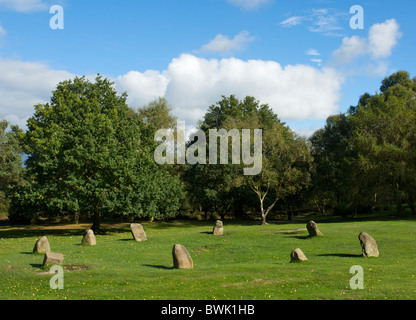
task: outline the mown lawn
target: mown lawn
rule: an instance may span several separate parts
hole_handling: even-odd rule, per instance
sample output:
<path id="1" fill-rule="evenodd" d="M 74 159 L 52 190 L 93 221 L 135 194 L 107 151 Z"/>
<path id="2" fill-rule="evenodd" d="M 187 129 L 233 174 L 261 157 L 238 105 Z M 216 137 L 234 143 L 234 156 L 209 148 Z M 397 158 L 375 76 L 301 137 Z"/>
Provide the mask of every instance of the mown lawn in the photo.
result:
<path id="1" fill-rule="evenodd" d="M 211 234 L 214 223 L 180 221 L 160 223 L 143 223 L 148 237 L 148 242 L 138 243 L 133 240 L 127 224 L 108 227 L 108 235 L 97 235 L 97 247 L 80 246 L 83 234 L 88 225 L 44 228 L 26 227 L 20 228 L 4 226 L 0 227 L 0 300 L 13 299 L 88 300 L 117 299 L 130 300 L 217 300 L 318 299 L 376 299 L 403 300 L 416 299 L 416 221 L 412 220 L 317 223 L 324 236 L 311 238 L 305 230 L 296 234 L 275 232 L 305 228 L 305 223 L 259 225 L 252 223 L 225 222 L 225 237 L 216 237 Z M 65 254 L 64 290 L 51 290 L 49 282 L 52 276 L 42 269 L 43 255 L 32 253 L 35 242 L 42 234 L 48 237 L 52 251 Z M 184 245 L 192 256 L 195 268 L 191 270 L 173 270 L 172 247 L 178 243 Z M 363 231 L 369 233 L 379 244 L 380 258 L 362 258 L 358 234 Z M 360 265 L 364 270 L 364 290 L 354 290 L 350 289 L 350 267 Z M 296 248 L 301 248 L 310 261 L 302 263 L 290 263 L 290 252 Z"/>

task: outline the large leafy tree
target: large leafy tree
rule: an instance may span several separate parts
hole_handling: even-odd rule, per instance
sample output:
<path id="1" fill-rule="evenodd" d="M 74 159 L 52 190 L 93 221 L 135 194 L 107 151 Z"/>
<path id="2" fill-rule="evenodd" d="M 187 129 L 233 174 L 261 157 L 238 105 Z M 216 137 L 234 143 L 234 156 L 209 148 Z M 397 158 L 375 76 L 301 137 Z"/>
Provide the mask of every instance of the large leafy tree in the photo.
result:
<path id="1" fill-rule="evenodd" d="M 14 200 L 29 204 L 37 209 L 37 213 L 52 215 L 63 213 L 77 215 L 82 214 L 90 216 L 93 220 L 93 230 L 99 233 L 101 216 L 111 214 L 127 215 L 132 217 L 169 216 L 175 215 L 179 207 L 182 194 L 180 185 L 176 178 L 171 176 L 164 167 L 157 166 L 153 157 L 155 146 L 153 139 L 154 129 L 131 116 L 131 112 L 126 103 L 126 94 L 118 95 L 109 80 L 98 76 L 93 83 L 82 77 L 60 83 L 54 92 L 50 103 L 35 106 L 35 115 L 28 120 L 28 131 L 26 135 L 26 146 L 29 157 L 26 163 L 28 178 L 32 183 L 18 194 Z"/>
<path id="2" fill-rule="evenodd" d="M 408 202 L 414 214 L 416 213 L 414 208 L 416 180 L 416 98 L 416 79 L 411 80 L 409 74 L 404 71 L 400 71 L 383 80 L 380 92 L 372 96 L 367 94 L 354 111 L 351 117 L 354 129 L 354 145 L 358 152 L 360 168 L 368 177 L 377 181 L 378 191 L 388 188 L 395 200 L 400 214 L 402 202 Z"/>
<path id="3" fill-rule="evenodd" d="M 351 202 L 350 182 L 353 165 L 353 161 L 354 153 L 351 147 L 351 126 L 348 120 L 348 115 L 344 114 L 332 115 L 327 119 L 325 127 L 317 131 L 310 137 L 311 147 L 311 152 L 314 159 L 314 166 L 311 191 L 314 202 L 320 212 L 324 213 L 326 207 L 346 208 Z"/>
<path id="4" fill-rule="evenodd" d="M 9 123 L 5 120 L 0 120 L 0 214 L 2 210 L 6 213 L 8 205 L 8 195 L 10 192 L 10 188 L 14 185 L 18 185 L 23 183 L 23 175 L 24 169 L 22 165 L 21 149 L 19 140 L 23 134 L 23 131 L 16 126 L 12 125 L 8 131 Z"/>
<path id="5" fill-rule="evenodd" d="M 279 201 L 292 197 L 310 185 L 310 174 L 312 159 L 306 139 L 298 136 L 288 127 L 282 123 L 275 122 L 270 126 L 263 128 L 263 140 L 262 171 L 259 175 L 246 177 L 247 182 L 258 198 L 260 207 L 261 219 L 262 224 L 267 224 L 267 216 Z"/>
<path id="6" fill-rule="evenodd" d="M 194 174 L 192 177 L 197 181 L 204 181 L 200 188 L 191 190 L 191 192 L 198 192 L 198 196 L 201 202 L 211 206 L 217 210 L 236 211 L 237 205 L 243 203 L 247 200 L 247 187 L 255 196 L 261 213 L 262 223 L 266 223 L 267 217 L 278 201 L 296 193 L 309 183 L 309 163 L 311 159 L 305 140 L 298 137 L 286 126 L 282 123 L 267 104 L 261 104 L 252 97 L 247 97 L 243 100 L 239 100 L 233 95 L 225 97 L 215 105 L 211 106 L 200 124 L 200 129 L 207 133 L 211 129 L 224 129 L 228 131 L 236 129 L 241 133 L 243 129 L 248 129 L 252 132 L 250 150 L 254 152 L 254 130 L 262 129 L 262 152 L 261 156 L 262 168 L 260 174 L 253 176 L 244 176 L 242 171 L 246 164 L 210 165 L 215 167 L 216 171 L 209 168 L 197 167 L 192 168 Z M 221 208 L 216 208 L 215 203 L 221 203 Z M 228 146 L 231 150 L 231 140 Z M 241 139 L 239 144 L 243 145 Z"/>

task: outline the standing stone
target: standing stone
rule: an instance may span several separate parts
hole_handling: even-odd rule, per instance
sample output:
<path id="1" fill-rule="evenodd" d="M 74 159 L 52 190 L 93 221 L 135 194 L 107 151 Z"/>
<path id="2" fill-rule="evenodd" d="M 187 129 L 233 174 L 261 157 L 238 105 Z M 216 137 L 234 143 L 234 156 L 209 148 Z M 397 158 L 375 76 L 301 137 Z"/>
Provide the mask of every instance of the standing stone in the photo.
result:
<path id="1" fill-rule="evenodd" d="M 88 231 L 87 229 L 83 237 L 82 241 L 82 245 L 86 245 L 95 246 L 96 244 L 96 239 L 93 230 L 89 229 Z"/>
<path id="2" fill-rule="evenodd" d="M 46 252 L 43 263 L 43 266 L 49 266 L 58 265 L 62 265 L 64 259 L 64 255 L 59 253 Z"/>
<path id="3" fill-rule="evenodd" d="M 46 236 L 43 236 L 37 241 L 33 250 L 33 253 L 43 253 L 50 252 L 50 245 L 48 240 Z"/>
<path id="4" fill-rule="evenodd" d="M 213 235 L 216 236 L 222 236 L 224 234 L 223 223 L 222 221 L 218 220 L 217 219 L 216 224 L 213 230 Z"/>
<path id="5" fill-rule="evenodd" d="M 301 249 L 297 248 L 298 249 L 293 250 L 290 256 L 291 257 L 291 261 L 306 261 L 308 260 L 304 253 L 303 253 Z"/>
<path id="6" fill-rule="evenodd" d="M 143 227 L 141 224 L 131 224 L 130 226 L 131 232 L 133 236 L 134 240 L 135 240 L 138 242 L 142 242 L 147 240 L 147 237 Z"/>
<path id="7" fill-rule="evenodd" d="M 193 261 L 189 253 L 185 247 L 179 244 L 175 244 L 172 251 L 174 266 L 177 269 L 193 269 Z"/>
<path id="8" fill-rule="evenodd" d="M 318 228 L 317 224 L 313 221 L 310 221 L 307 225 L 307 229 L 311 237 L 312 236 L 321 236 L 323 235 Z"/>
<path id="9" fill-rule="evenodd" d="M 359 238 L 362 249 L 363 255 L 366 257 L 379 257 L 379 253 L 377 244 L 375 240 L 368 234 L 364 232 L 359 234 Z"/>

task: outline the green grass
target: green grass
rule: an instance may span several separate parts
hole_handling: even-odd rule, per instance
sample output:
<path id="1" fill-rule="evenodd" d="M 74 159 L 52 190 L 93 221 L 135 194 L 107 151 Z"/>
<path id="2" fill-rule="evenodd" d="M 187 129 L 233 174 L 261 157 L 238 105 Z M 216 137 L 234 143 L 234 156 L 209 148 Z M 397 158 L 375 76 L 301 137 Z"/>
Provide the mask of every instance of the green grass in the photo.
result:
<path id="1" fill-rule="evenodd" d="M 367 221 L 336 223 L 318 223 L 324 237 L 309 238 L 307 232 L 295 234 L 282 234 L 274 231 L 305 228 L 305 223 L 261 225 L 225 222 L 225 237 L 216 237 L 211 234 L 214 223 L 195 222 L 143 223 L 149 240 L 143 243 L 133 241 L 128 227 L 110 229 L 108 235 L 97 235 L 97 247 L 80 246 L 84 229 L 38 230 L 41 228 L 28 228 L 0 227 L 0 299 L 53 300 L 121 299 L 126 300 L 217 300 L 336 299 L 378 299 L 401 300 L 416 299 L 416 256 L 415 252 L 416 220 L 396 220 L 392 221 Z M 52 276 L 42 269 L 43 255 L 31 253 L 36 240 L 43 235 L 47 235 L 52 251 L 65 254 L 64 290 L 51 290 L 49 283 Z M 172 247 L 177 243 L 184 245 L 192 256 L 194 263 L 194 270 L 173 270 Z M 379 244 L 380 258 L 362 258 L 358 234 L 364 231 L 374 237 Z M 364 268 L 364 290 L 352 290 L 349 284 L 351 277 L 350 268 L 357 264 Z M 302 263 L 290 263 L 290 252 L 296 248 L 301 248 L 309 260 Z"/>

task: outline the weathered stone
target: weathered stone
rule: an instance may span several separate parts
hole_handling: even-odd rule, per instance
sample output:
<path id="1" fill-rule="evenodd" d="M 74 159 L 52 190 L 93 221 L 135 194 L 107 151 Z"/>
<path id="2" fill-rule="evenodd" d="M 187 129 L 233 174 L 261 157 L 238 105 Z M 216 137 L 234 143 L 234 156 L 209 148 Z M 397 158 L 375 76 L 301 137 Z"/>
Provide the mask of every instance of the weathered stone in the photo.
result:
<path id="1" fill-rule="evenodd" d="M 290 256 L 291 257 L 291 261 L 306 261 L 308 260 L 304 253 L 303 253 L 301 249 L 297 248 L 298 249 L 293 250 Z"/>
<path id="2" fill-rule="evenodd" d="M 307 229 L 311 237 L 312 236 L 321 236 L 323 235 L 321 231 L 319 230 L 317 224 L 313 221 L 309 221 L 307 225 Z"/>
<path id="3" fill-rule="evenodd" d="M 50 252 L 50 245 L 48 240 L 46 236 L 44 236 L 39 239 L 38 240 L 35 245 L 33 251 L 33 253 L 43 253 Z"/>
<path id="4" fill-rule="evenodd" d="M 138 242 L 142 242 L 147 240 L 147 237 L 143 227 L 141 224 L 131 224 L 130 227 L 133 238 Z"/>
<path id="5" fill-rule="evenodd" d="M 362 249 L 363 255 L 366 257 L 379 257 L 379 253 L 377 244 L 375 240 L 368 234 L 364 232 L 359 234 L 359 238 Z"/>
<path id="6" fill-rule="evenodd" d="M 218 220 L 217 220 L 213 230 L 213 235 L 216 236 L 222 236 L 224 234 L 223 223 L 222 221 Z"/>
<path id="7" fill-rule="evenodd" d="M 43 266 L 49 266 L 58 265 L 62 265 L 64 259 L 64 255 L 59 253 L 46 252 L 45 255 L 43 263 Z"/>
<path id="8" fill-rule="evenodd" d="M 185 247 L 179 244 L 175 244 L 173 248 L 172 253 L 174 265 L 175 268 L 180 269 L 192 269 L 193 267 L 193 261 L 189 253 Z"/>
<path id="9" fill-rule="evenodd" d="M 89 229 L 88 231 L 87 229 L 83 237 L 82 241 L 82 245 L 86 245 L 95 246 L 96 244 L 96 239 L 93 230 Z"/>

